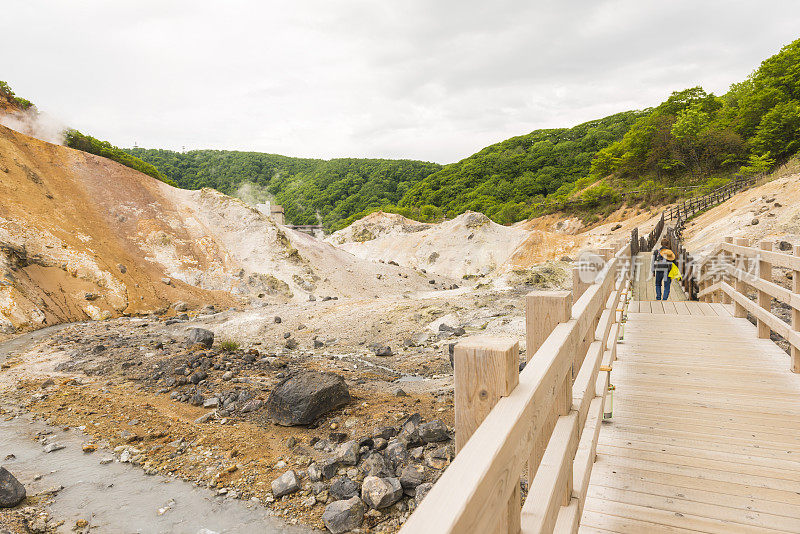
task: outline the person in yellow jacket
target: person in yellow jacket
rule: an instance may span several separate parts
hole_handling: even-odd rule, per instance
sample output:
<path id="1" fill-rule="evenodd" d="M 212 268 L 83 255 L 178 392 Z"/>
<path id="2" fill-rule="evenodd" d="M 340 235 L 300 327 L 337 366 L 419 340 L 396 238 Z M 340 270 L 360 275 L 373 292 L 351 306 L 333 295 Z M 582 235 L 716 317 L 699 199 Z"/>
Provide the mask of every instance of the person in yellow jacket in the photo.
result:
<path id="1" fill-rule="evenodd" d="M 675 263 L 676 256 L 673 251 L 669 248 L 670 244 L 669 239 L 665 238 L 661 242 L 661 248 L 653 251 L 653 255 L 651 272 L 655 278 L 656 300 L 668 300 L 670 290 L 671 280 L 674 276 L 680 279 L 680 274 Z M 677 276 L 672 275 L 677 272 Z"/>

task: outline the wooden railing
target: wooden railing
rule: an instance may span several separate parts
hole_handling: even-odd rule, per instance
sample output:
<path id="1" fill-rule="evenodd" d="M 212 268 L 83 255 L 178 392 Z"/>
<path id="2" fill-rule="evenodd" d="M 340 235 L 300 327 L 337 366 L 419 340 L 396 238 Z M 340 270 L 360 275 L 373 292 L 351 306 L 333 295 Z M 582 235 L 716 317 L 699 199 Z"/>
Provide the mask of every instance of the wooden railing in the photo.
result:
<path id="1" fill-rule="evenodd" d="M 601 249 L 605 264 L 592 282 L 575 283 L 573 291 L 535 292 L 526 296 L 526 338 L 528 365 L 519 373 L 518 342 L 508 338 L 469 338 L 455 346 L 454 360 L 456 438 L 457 456 L 400 531 L 405 534 L 450 533 L 510 533 L 577 532 L 589 484 L 617 340 L 619 326 L 627 300 L 631 243 L 627 244 L 614 254 L 614 249 Z M 525 469 L 529 494 L 522 504 L 520 482 Z"/>
<path id="2" fill-rule="evenodd" d="M 677 226 L 682 228 L 682 223 L 695 214 L 706 209 L 721 203 L 727 200 L 740 191 L 756 183 L 762 176 L 739 177 L 716 189 L 704 195 L 688 199 L 681 204 L 674 205 L 665 211 L 665 215 L 668 220 L 676 220 L 679 222 Z"/>
<path id="3" fill-rule="evenodd" d="M 749 240 L 742 238 L 735 239 L 728 237 L 721 243 L 697 266 L 700 290 L 698 296 L 702 301 L 734 303 L 734 317 L 745 317 L 749 314 L 757 320 L 758 338 L 770 339 L 772 331 L 785 339 L 791 346 L 791 367 L 793 372 L 800 373 L 800 247 L 794 246 L 793 255 L 773 251 L 771 241 L 761 241 L 758 248 L 750 246 Z M 773 282 L 773 270 L 774 266 L 792 269 L 792 290 L 785 288 Z M 791 324 L 772 313 L 772 298 L 791 307 Z M 756 292 L 758 300 L 752 301 L 746 294 L 752 290 Z"/>
<path id="4" fill-rule="evenodd" d="M 665 224 L 665 216 L 662 212 L 662 216 L 648 235 L 640 237 L 638 228 L 634 228 L 631 233 L 631 255 L 636 256 L 639 252 L 646 251 L 651 252 L 664 230 Z"/>

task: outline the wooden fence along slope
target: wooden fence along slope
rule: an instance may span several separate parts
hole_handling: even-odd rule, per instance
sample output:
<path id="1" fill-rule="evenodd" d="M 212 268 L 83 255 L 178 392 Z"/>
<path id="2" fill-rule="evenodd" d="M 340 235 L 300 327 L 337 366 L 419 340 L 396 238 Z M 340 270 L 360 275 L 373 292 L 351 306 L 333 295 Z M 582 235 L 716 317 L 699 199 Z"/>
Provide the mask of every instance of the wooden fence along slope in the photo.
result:
<path id="1" fill-rule="evenodd" d="M 512 339 L 469 338 L 455 347 L 456 440 L 459 454 L 404 526 L 402 533 L 685 532 L 800 532 L 800 377 L 788 370 L 800 371 L 800 252 L 790 255 L 730 242 L 719 244 L 712 255 L 694 269 L 702 302 L 630 302 L 630 252 L 641 243 L 637 236 L 619 251 L 601 251 L 608 260 L 594 283 L 587 285 L 575 279 L 574 292 L 538 292 L 526 297 L 528 365 L 518 374 L 518 346 Z M 792 292 L 770 281 L 771 265 L 788 267 L 795 272 Z M 792 306 L 792 326 L 770 313 L 772 297 Z M 610 379 L 616 386 L 613 419 L 602 421 Z M 767 338 L 774 331 L 793 345 L 791 358 Z M 521 501 L 520 477 L 528 479 L 527 497 Z M 758 292 L 757 303 L 745 296 L 748 287 Z M 751 262 L 758 262 L 757 276 L 747 275 Z M 744 317 L 748 312 L 759 321 L 755 328 Z M 617 341 L 624 329 L 624 339 L 617 354 Z M 655 242 L 655 231 L 644 239 Z"/>

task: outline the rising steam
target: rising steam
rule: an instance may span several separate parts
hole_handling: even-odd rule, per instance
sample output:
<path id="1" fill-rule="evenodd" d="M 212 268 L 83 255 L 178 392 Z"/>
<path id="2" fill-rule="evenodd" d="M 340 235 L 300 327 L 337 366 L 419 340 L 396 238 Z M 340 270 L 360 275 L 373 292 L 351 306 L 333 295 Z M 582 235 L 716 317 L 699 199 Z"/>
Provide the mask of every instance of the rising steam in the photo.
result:
<path id="1" fill-rule="evenodd" d="M 46 113 L 40 112 L 33 107 L 26 110 L 4 114 L 0 113 L 0 124 L 24 134 L 50 143 L 63 145 L 65 140 L 66 125 Z"/>

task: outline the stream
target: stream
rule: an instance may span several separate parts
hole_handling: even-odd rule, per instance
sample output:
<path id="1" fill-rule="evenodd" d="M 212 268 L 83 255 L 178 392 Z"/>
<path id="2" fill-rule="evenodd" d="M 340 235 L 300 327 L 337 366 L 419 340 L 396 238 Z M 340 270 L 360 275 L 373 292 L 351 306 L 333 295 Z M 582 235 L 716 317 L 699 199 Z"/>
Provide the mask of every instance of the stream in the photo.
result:
<path id="1" fill-rule="evenodd" d="M 48 509 L 54 520 L 65 520 L 57 532 L 72 533 L 77 520 L 87 520 L 92 532 L 122 534 L 215 534 L 267 533 L 272 534 L 308 534 L 320 531 L 307 527 L 289 525 L 279 518 L 271 517 L 269 511 L 258 502 L 234 499 L 184 481 L 160 475 L 146 475 L 142 469 L 116 460 L 104 465 L 99 461 L 113 457 L 110 451 L 101 450 L 86 454 L 80 448 L 89 438 L 77 429 L 64 430 L 24 415 L 6 416 L 0 422 L 0 463 L 25 486 L 28 496 L 61 487 L 55 494 Z M 48 336 L 68 325 L 58 325 L 22 335 L 0 344 L 0 362 L 19 350 Z M 41 432 L 51 432 L 48 441 L 64 445 L 63 449 L 46 453 L 36 435 Z M 13 406 L 6 406 L 11 413 L 19 412 Z"/>

